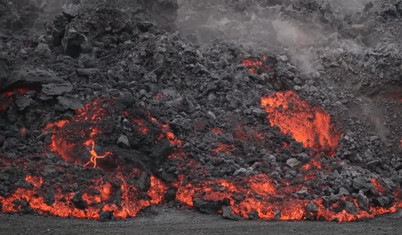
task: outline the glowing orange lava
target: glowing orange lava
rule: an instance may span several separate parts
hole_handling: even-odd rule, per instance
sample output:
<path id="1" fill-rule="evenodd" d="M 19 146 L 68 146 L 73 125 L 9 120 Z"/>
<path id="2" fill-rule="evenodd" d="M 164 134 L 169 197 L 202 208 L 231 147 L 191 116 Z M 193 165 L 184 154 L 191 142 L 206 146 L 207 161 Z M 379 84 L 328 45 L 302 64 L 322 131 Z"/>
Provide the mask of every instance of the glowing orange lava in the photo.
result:
<path id="1" fill-rule="evenodd" d="M 213 151 L 219 153 L 217 152 L 227 153 L 231 153 L 235 147 L 236 146 L 232 144 L 228 144 L 218 143 L 218 146 L 217 147 L 213 149 Z"/>
<path id="2" fill-rule="evenodd" d="M 33 185 L 33 186 L 38 188 L 39 186 L 40 188 L 43 183 L 43 178 L 41 177 L 33 176 L 29 175 L 27 176 L 26 176 L 25 180 Z"/>
<path id="3" fill-rule="evenodd" d="M 379 180 L 375 178 L 373 178 L 372 177 L 371 182 L 378 193 L 382 194 L 385 193 L 386 190 L 381 182 L 379 182 Z"/>
<path id="4" fill-rule="evenodd" d="M 89 152 L 91 156 L 89 161 L 85 164 L 83 165 L 86 166 L 93 165 L 94 168 L 97 167 L 97 161 L 98 159 L 102 159 L 106 157 L 111 154 L 113 154 L 109 151 L 106 151 L 104 155 L 98 155 L 98 154 L 95 150 L 95 142 L 92 140 L 88 140 L 83 144 L 89 148 Z"/>
<path id="5" fill-rule="evenodd" d="M 23 200 L 27 202 L 29 207 L 41 214 L 49 214 L 61 217 L 67 217 L 71 216 L 76 218 L 99 219 L 100 212 L 111 212 L 117 218 L 135 217 L 142 208 L 161 203 L 167 190 L 167 188 L 158 178 L 151 176 L 151 184 L 149 189 L 145 194 L 134 186 L 127 183 L 122 175 L 119 173 L 114 176 L 121 180 L 121 198 L 119 204 L 108 202 L 109 197 L 119 191 L 113 192 L 109 182 L 100 182 L 99 185 L 93 187 L 100 189 L 98 194 L 94 194 L 87 192 L 83 193 L 82 199 L 86 204 L 85 208 L 78 208 L 74 206 L 73 202 L 74 193 L 63 193 L 60 188 L 55 194 L 55 201 L 49 205 L 45 198 L 44 193 L 39 188 L 41 183 L 40 179 L 32 176 L 27 176 L 26 180 L 34 185 L 34 189 L 19 188 L 11 195 L 7 197 L 0 196 L 0 202 L 2 205 L 1 211 L 4 213 L 11 212 L 19 212 L 22 208 L 16 202 Z M 33 181 L 38 183 L 33 183 Z"/>
<path id="6" fill-rule="evenodd" d="M 246 67 L 248 68 L 249 72 L 254 74 L 257 73 L 257 68 L 262 66 L 263 64 L 263 62 L 258 60 L 246 59 L 242 61 L 242 64 Z"/>
<path id="7" fill-rule="evenodd" d="M 52 123 L 47 124 L 44 131 L 51 131 L 52 134 L 50 147 L 51 151 L 57 152 L 65 161 L 77 163 L 84 160 L 74 154 L 74 149 L 80 147 L 80 145 L 84 146 L 87 150 L 89 154 L 89 158 L 87 162 L 83 162 L 84 166 L 88 166 L 97 167 L 97 159 L 102 159 L 113 153 L 106 151 L 103 155 L 99 155 L 95 150 L 97 137 L 102 134 L 102 130 L 96 126 L 98 122 L 107 116 L 107 111 L 102 106 L 110 101 L 104 98 L 100 98 L 90 103 L 86 104 L 83 108 L 76 111 L 77 115 L 70 120 L 62 120 Z M 75 137 L 76 142 L 68 141 L 72 132 L 81 133 L 79 138 Z M 81 138 L 83 142 L 76 141 Z"/>
<path id="8" fill-rule="evenodd" d="M 246 67 L 249 71 L 250 73 L 255 74 L 267 71 L 273 68 L 274 64 L 269 63 L 267 60 L 268 57 L 266 56 L 262 56 L 261 58 L 257 59 L 250 59 L 252 58 L 245 59 L 242 61 L 242 65 Z"/>
<path id="9" fill-rule="evenodd" d="M 128 111 L 119 111 L 128 120 L 132 120 L 132 128 L 140 137 L 152 135 L 154 141 L 168 140 L 174 150 L 167 158 L 179 163 L 177 168 L 180 175 L 175 179 L 165 182 L 136 165 L 122 161 L 117 167 L 110 171 L 103 168 L 100 159 L 113 158 L 115 153 L 99 150 L 100 136 L 106 133 L 102 122 L 112 110 L 113 98 L 101 98 L 84 106 L 70 120 L 61 120 L 47 125 L 43 133 L 52 132 L 50 150 L 59 154 L 65 161 L 88 167 L 97 167 L 102 169 L 82 169 L 93 177 L 84 181 L 79 191 L 65 189 L 62 181 L 53 184 L 37 174 L 23 176 L 26 182 L 26 188 L 18 188 L 9 195 L 0 197 L 0 209 L 3 213 L 20 212 L 28 207 L 40 214 L 91 219 L 101 219 L 105 214 L 119 218 L 136 217 L 139 211 L 146 207 L 163 203 L 168 189 L 176 189 L 175 201 L 180 205 L 197 206 L 194 199 L 201 199 L 206 202 L 218 202 L 231 207 L 233 213 L 244 218 L 258 217 L 267 220 L 322 220 L 351 221 L 387 213 L 392 213 L 402 206 L 402 192 L 395 191 L 395 200 L 390 207 L 377 207 L 370 200 L 368 208 L 360 208 L 356 196 L 348 195 L 330 202 L 318 197 L 307 197 L 298 195 L 320 195 L 323 186 L 316 181 L 319 175 L 330 170 L 328 166 L 316 156 L 291 169 L 287 165 L 284 170 L 292 170 L 294 178 L 276 177 L 269 172 L 254 174 L 254 165 L 263 164 L 259 158 L 250 163 L 250 171 L 247 170 L 236 176 L 229 173 L 223 178 L 214 178 L 201 162 L 193 159 L 186 159 L 186 154 L 182 148 L 184 140 L 178 138 L 168 124 L 163 124 L 149 114 L 136 115 Z M 303 101 L 292 91 L 278 93 L 262 98 L 261 105 L 265 108 L 272 126 L 276 125 L 285 133 L 290 135 L 306 147 L 312 147 L 324 152 L 333 154 L 338 146 L 339 133 L 331 123 L 329 115 L 320 108 L 312 106 Z M 234 155 L 239 152 L 244 154 L 238 146 L 254 137 L 264 140 L 264 133 L 259 130 L 249 130 L 248 126 L 237 124 L 232 131 L 237 143 L 231 144 L 216 142 L 212 148 L 211 155 L 219 152 Z M 385 188 L 383 182 L 376 178 L 372 178 L 371 183 L 378 194 L 383 194 L 392 190 Z M 192 175 L 184 175 L 186 171 L 181 172 L 183 166 L 203 169 L 193 174 L 204 178 L 191 179 Z M 216 128 L 208 135 L 218 138 L 223 134 L 223 130 Z M 356 213 L 348 211 L 342 205 L 349 201 L 355 207 Z M 48 185 L 53 186 L 54 200 L 47 200 Z M 9 160 L 0 159 L 0 163 L 5 166 L 12 164 Z M 63 166 L 57 166 L 67 175 L 74 175 L 74 172 L 64 170 Z M 285 141 L 283 146 L 291 148 L 293 146 Z M 307 211 L 308 205 L 313 205 L 314 210 Z M 217 208 L 215 213 L 223 213 L 221 208 Z M 147 180 L 139 182 L 140 175 Z M 70 163 L 65 169 L 72 169 Z"/>
<path id="10" fill-rule="evenodd" d="M 149 131 L 149 130 L 146 126 L 145 121 L 138 118 L 134 118 L 132 119 L 134 123 L 136 123 L 138 127 L 137 127 L 140 132 L 144 134 L 148 133 Z"/>
<path id="11" fill-rule="evenodd" d="M 175 146 L 180 147 L 182 146 L 182 142 L 181 140 L 176 138 L 174 133 L 170 130 L 170 128 L 168 124 L 163 124 L 165 125 L 161 125 L 162 129 L 165 134 L 165 135 L 172 145 L 177 145 Z"/>
<path id="12" fill-rule="evenodd" d="M 295 140 L 303 143 L 304 147 L 311 147 L 329 154 L 334 154 L 338 145 L 338 141 L 340 136 L 339 132 L 331 122 L 329 115 L 321 108 L 309 105 L 309 104 L 301 99 L 297 94 L 292 91 L 285 92 L 278 92 L 261 99 L 261 104 L 265 109 L 268 114 L 268 118 L 272 126 L 277 125 L 281 130 L 284 133 L 292 136 Z"/>
<path id="13" fill-rule="evenodd" d="M 221 201 L 224 199 L 230 200 L 230 205 L 234 213 L 248 219 L 250 212 L 257 212 L 259 218 L 267 220 L 272 220 L 276 219 L 285 220 L 305 220 L 308 213 L 306 208 L 309 203 L 314 203 L 318 211 L 312 213 L 315 219 L 335 220 L 339 222 L 348 221 L 353 221 L 362 218 L 370 218 L 378 215 L 395 212 L 397 208 L 397 203 L 389 208 L 371 206 L 368 211 L 359 208 L 358 204 L 356 199 L 343 198 L 343 200 L 348 200 L 353 202 L 357 209 L 357 214 L 352 214 L 344 210 L 336 212 L 330 207 L 324 207 L 322 199 L 304 200 L 290 196 L 295 193 L 300 189 L 299 187 L 279 188 L 265 175 L 260 174 L 258 175 L 250 176 L 241 181 L 235 181 L 231 182 L 227 180 L 219 179 L 212 181 L 207 181 L 194 184 L 189 183 L 185 185 L 183 182 L 184 176 L 180 176 L 177 184 L 178 190 L 176 196 L 177 200 L 189 206 L 194 206 L 193 199 L 200 198 L 206 201 Z M 242 195 L 243 199 L 239 199 L 238 195 Z"/>

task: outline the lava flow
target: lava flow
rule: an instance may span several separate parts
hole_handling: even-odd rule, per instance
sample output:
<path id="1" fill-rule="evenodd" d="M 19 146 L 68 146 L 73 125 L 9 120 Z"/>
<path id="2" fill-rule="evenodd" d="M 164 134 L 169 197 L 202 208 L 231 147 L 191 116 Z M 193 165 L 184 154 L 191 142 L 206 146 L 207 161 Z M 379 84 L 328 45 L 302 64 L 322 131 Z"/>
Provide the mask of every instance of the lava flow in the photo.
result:
<path id="1" fill-rule="evenodd" d="M 95 139 L 103 133 L 98 122 L 107 116 L 107 111 L 102 106 L 109 102 L 107 99 L 98 99 L 93 102 L 88 104 L 83 108 L 77 111 L 77 115 L 71 120 L 63 120 L 46 125 L 45 131 L 52 131 L 53 133 L 51 138 L 52 142 L 50 146 L 51 150 L 58 153 L 65 161 L 77 163 L 80 162 L 87 166 L 97 167 L 97 159 L 102 159 L 111 154 L 108 150 L 104 154 L 100 155 L 95 151 L 96 143 Z M 88 151 L 79 151 L 84 148 Z"/>
<path id="2" fill-rule="evenodd" d="M 265 109 L 268 114 L 268 118 L 272 126 L 277 125 L 281 130 L 284 133 L 292 136 L 295 140 L 303 143 L 304 147 L 311 147 L 323 152 L 333 155 L 338 145 L 338 141 L 340 136 L 339 132 L 331 122 L 330 116 L 321 108 L 310 105 L 299 97 L 294 91 L 287 91 L 285 92 L 278 92 L 261 99 L 261 104 Z"/>
<path id="3" fill-rule="evenodd" d="M 370 200 L 365 196 L 347 195 L 337 196 L 330 200 L 321 193 L 328 182 L 317 179 L 333 170 L 329 164 L 325 164 L 315 155 L 300 162 L 296 159 L 287 159 L 281 175 L 286 171 L 292 171 L 292 177 L 278 177 L 279 173 L 267 166 L 259 172 L 247 173 L 239 177 L 234 174 L 224 177 L 210 177 L 213 168 L 208 168 L 195 157 L 184 153 L 185 140 L 179 139 L 168 124 L 162 124 L 148 112 L 141 112 L 132 108 L 120 107 L 118 98 L 99 98 L 76 111 L 76 115 L 71 118 L 48 124 L 44 130 L 44 134 L 51 134 L 50 150 L 58 155 L 67 163 L 58 167 L 64 174 L 57 176 L 56 180 L 41 175 L 46 167 L 27 164 L 25 171 L 31 172 L 35 170 L 41 173 L 24 175 L 15 185 L 25 185 L 16 187 L 10 194 L 0 196 L 1 211 L 5 213 L 10 212 L 49 214 L 61 217 L 71 217 L 104 220 L 115 218 L 135 217 L 143 208 L 167 202 L 167 194 L 175 192 L 174 197 L 169 199 L 175 205 L 185 205 L 209 213 L 228 213 L 235 217 L 271 220 L 325 220 L 348 221 L 394 212 L 400 207 L 400 192 L 396 191 L 393 198 L 385 205 L 380 205 L 374 200 Z M 339 135 L 330 122 L 329 117 L 323 110 L 309 105 L 292 92 L 272 94 L 261 99 L 272 125 L 278 125 L 282 131 L 292 136 L 307 147 L 312 147 L 325 152 L 333 153 L 337 146 Z M 240 158 L 244 152 L 237 148 L 247 141 L 256 142 L 244 132 L 245 126 L 239 124 L 232 135 L 237 140 L 236 144 L 217 142 L 210 150 L 211 159 L 218 155 Z M 157 173 L 164 161 L 178 162 L 178 176 L 165 180 Z M 381 195 L 391 192 L 376 178 L 369 178 L 367 183 L 372 185 L 372 194 Z M 115 140 L 108 144 L 113 137 L 111 130 L 126 134 L 118 137 L 118 147 L 101 147 L 115 145 Z M 20 165 L 19 161 L 5 163 L 0 160 L 0 169 Z M 242 172 L 253 171 L 262 163 L 263 159 L 255 159 L 255 164 Z M 225 135 L 224 129 L 212 128 L 215 137 Z M 258 140 L 258 146 L 264 147 L 263 138 Z M 194 169 L 198 169 L 202 178 L 197 178 L 197 173 Z M 76 169 L 81 169 L 81 175 L 76 175 Z M 256 136 L 263 136 L 257 131 Z"/>
<path id="4" fill-rule="evenodd" d="M 301 199 L 294 197 L 303 190 L 303 185 L 292 185 L 286 182 L 282 184 L 272 180 L 264 174 L 260 174 L 247 177 L 239 181 L 231 181 L 223 179 L 202 182 L 195 184 L 188 183 L 188 184 L 183 183 L 184 176 L 179 177 L 179 181 L 176 185 L 178 189 L 175 199 L 191 207 L 198 207 L 204 203 L 210 203 L 211 207 L 215 206 L 216 208 L 225 207 L 230 207 L 233 213 L 244 218 L 258 218 L 266 220 L 303 220 L 307 219 L 312 220 L 335 220 L 339 222 L 356 220 L 362 218 L 368 218 L 387 213 L 392 213 L 396 211 L 397 207 L 396 203 L 388 208 L 373 205 L 368 208 L 361 209 L 358 202 L 355 198 L 344 197 L 332 205 L 326 206 L 322 199 Z M 349 203 L 349 208 L 344 206 Z M 219 209 L 215 210 L 219 213 Z"/>
<path id="5" fill-rule="evenodd" d="M 2 212 L 26 212 L 34 211 L 40 214 L 49 214 L 61 217 L 70 217 L 106 220 L 111 217 L 120 218 L 135 217 L 139 211 L 148 206 L 161 203 L 167 190 L 167 186 L 156 176 L 147 173 L 133 165 L 126 165 L 124 159 L 118 158 L 109 150 L 99 154 L 96 144 L 99 140 L 110 127 L 106 120 L 109 114 L 115 112 L 115 98 L 99 98 L 76 111 L 76 115 L 72 119 L 58 121 L 47 125 L 44 130 L 44 134 L 51 132 L 51 139 L 50 150 L 56 153 L 69 164 L 57 167 L 65 173 L 62 177 L 58 176 L 58 181 L 52 183 L 40 176 L 26 175 L 21 184 L 29 184 L 25 187 L 18 187 L 12 194 L 0 196 L 0 208 Z M 81 178 L 73 173 L 70 168 L 71 164 L 80 165 L 88 170 L 92 168 L 103 168 L 96 175 L 88 174 L 87 178 Z M 137 117 L 133 118 L 133 128 L 137 128 L 138 122 L 142 125 L 138 131 L 139 135 L 147 134 L 146 125 L 151 125 Z M 163 130 L 167 132 L 163 138 L 168 139 L 177 145 L 178 141 L 166 125 Z M 158 142 L 156 136 L 163 132 L 155 131 L 155 142 Z M 73 185 L 83 185 L 78 189 L 72 190 L 67 188 L 77 188 Z M 14 163 L 5 163 L 7 167 L 12 167 Z M 33 166 L 34 168 L 43 170 L 43 166 Z M 129 114 L 129 112 L 122 112 L 121 115 Z M 107 165 L 118 165 L 113 168 Z"/>
<path id="6" fill-rule="evenodd" d="M 135 217 L 142 208 L 161 203 L 165 192 L 167 188 L 160 180 L 155 177 L 151 176 L 149 190 L 144 192 L 135 186 L 125 182 L 133 175 L 122 176 L 121 172 L 112 176 L 115 178 L 111 182 L 102 180 L 98 181 L 94 180 L 92 185 L 84 192 L 64 192 L 61 186 L 55 189 L 53 196 L 53 200 L 49 201 L 48 197 L 49 193 L 43 185 L 43 178 L 36 176 L 26 176 L 26 181 L 31 184 L 31 188 L 19 188 L 13 193 L 5 197 L 0 196 L 0 202 L 2 205 L 2 212 L 6 213 L 9 212 L 29 212 L 29 210 L 33 210 L 40 214 L 49 214 L 61 217 L 69 217 L 93 219 L 102 219 L 102 217 L 108 217 L 112 215 L 117 218 Z M 118 182 L 119 186 L 112 186 Z"/>

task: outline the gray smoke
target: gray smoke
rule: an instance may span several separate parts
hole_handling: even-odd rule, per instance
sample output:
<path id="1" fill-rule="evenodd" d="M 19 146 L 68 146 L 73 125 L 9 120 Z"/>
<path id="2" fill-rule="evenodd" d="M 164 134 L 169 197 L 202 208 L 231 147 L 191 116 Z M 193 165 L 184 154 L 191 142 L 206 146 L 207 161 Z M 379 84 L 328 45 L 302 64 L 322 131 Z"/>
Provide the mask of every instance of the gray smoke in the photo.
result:
<path id="1" fill-rule="evenodd" d="M 330 1 L 320 0 L 308 0 L 304 1 L 298 0 L 271 1 L 253 0 L 249 1 L 235 0 L 207 0 L 203 1 L 189 0 L 178 0 L 179 8 L 176 23 L 178 29 L 192 41 L 203 44 L 218 39 L 235 42 L 245 45 L 257 45 L 257 47 L 278 48 L 286 50 L 288 58 L 305 74 L 312 74 L 322 67 L 315 52 L 324 49 L 336 50 L 341 47 L 346 47 L 355 51 L 361 49 L 362 43 L 358 42 L 367 38 L 352 40 L 338 36 L 342 34 L 348 34 L 348 30 L 354 31 L 370 29 L 361 25 L 351 25 L 356 28 L 339 31 L 338 28 L 346 28 L 342 24 L 349 17 L 351 21 L 356 20 L 350 15 L 363 11 L 371 0 L 334 0 Z M 316 13 L 305 12 L 311 9 Z"/>

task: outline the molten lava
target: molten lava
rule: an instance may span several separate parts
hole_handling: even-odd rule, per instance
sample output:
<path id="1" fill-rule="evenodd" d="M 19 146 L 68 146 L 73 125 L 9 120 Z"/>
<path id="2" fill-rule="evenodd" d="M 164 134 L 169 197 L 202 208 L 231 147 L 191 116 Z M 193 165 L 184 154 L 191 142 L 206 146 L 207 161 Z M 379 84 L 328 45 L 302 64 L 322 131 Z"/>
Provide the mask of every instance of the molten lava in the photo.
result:
<path id="1" fill-rule="evenodd" d="M 71 120 L 61 120 L 54 123 L 51 123 L 46 126 L 45 131 L 52 131 L 52 133 L 50 148 L 53 151 L 58 153 L 65 161 L 77 163 L 82 162 L 86 166 L 90 166 L 97 167 L 97 159 L 102 159 L 112 154 L 108 150 L 104 154 L 100 155 L 95 151 L 97 137 L 102 134 L 102 129 L 98 126 L 98 122 L 104 118 L 105 118 L 108 113 L 103 107 L 105 105 L 111 105 L 109 100 L 104 98 L 100 98 L 91 103 L 87 104 L 83 108 L 76 111 L 77 115 Z M 81 148 L 86 148 L 88 157 L 77 156 L 76 151 Z M 72 136 L 72 132 L 76 133 L 80 133 L 80 137 Z M 82 140 L 77 142 L 77 138 Z"/>
<path id="2" fill-rule="evenodd" d="M 260 72 L 265 72 L 272 69 L 274 66 L 276 62 L 276 59 L 273 57 L 268 56 L 263 56 L 259 59 L 250 59 L 252 58 L 244 59 L 242 62 L 243 66 L 247 67 L 250 73 L 257 74 L 262 73 Z"/>
<path id="3" fill-rule="evenodd" d="M 383 194 L 384 194 L 386 190 L 381 182 L 379 182 L 379 180 L 375 178 L 372 178 L 371 181 L 374 187 L 378 193 Z"/>
<path id="4" fill-rule="evenodd" d="M 285 92 L 278 92 L 261 99 L 261 104 L 265 109 L 268 114 L 268 118 L 272 126 L 277 125 L 283 133 L 290 135 L 297 141 L 302 142 L 305 147 L 311 147 L 323 152 L 330 154 L 334 154 L 338 145 L 338 141 L 340 136 L 339 132 L 331 122 L 330 116 L 321 108 L 310 105 L 299 97 L 295 92 L 291 91 Z"/>
<path id="5" fill-rule="evenodd" d="M 266 175 L 261 174 L 247 177 L 240 181 L 231 181 L 220 179 L 202 182 L 195 184 L 183 184 L 184 176 L 179 177 L 179 181 L 177 184 L 178 190 L 176 196 L 177 200 L 189 206 L 194 206 L 194 198 L 200 198 L 205 201 L 216 202 L 220 202 L 227 199 L 234 213 L 248 219 L 252 212 L 256 212 L 259 218 L 269 220 L 277 219 L 284 220 L 323 219 L 327 220 L 348 221 L 352 221 L 360 218 L 373 217 L 376 215 L 395 212 L 397 207 L 396 204 L 389 208 L 371 206 L 368 212 L 362 209 L 358 210 L 357 214 L 352 214 L 343 209 L 339 212 L 334 211 L 334 208 L 324 206 L 322 199 L 306 200 L 298 199 L 293 197 L 292 194 L 296 194 L 300 187 L 290 186 L 282 186 L 274 184 Z M 308 203 L 313 203 L 316 207 L 318 211 L 310 213 L 306 209 Z M 358 204 L 356 199 L 352 199 L 344 198 L 344 200 L 351 200 L 356 208 L 359 208 Z"/>
<path id="6" fill-rule="evenodd" d="M 263 62 L 262 61 L 247 59 L 242 62 L 242 63 L 244 66 L 248 68 L 249 72 L 254 74 L 257 73 L 257 69 L 263 65 Z"/>
<path id="7" fill-rule="evenodd" d="M 112 153 L 109 151 L 105 151 L 107 152 L 103 155 L 98 155 L 98 154 L 95 150 L 95 143 L 93 140 L 89 140 L 85 142 L 84 145 L 90 149 L 89 152 L 91 156 L 90 159 L 90 161 L 83 165 L 86 166 L 93 165 L 94 168 L 97 167 L 97 161 L 98 159 L 102 159 L 106 157 Z"/>
<path id="8" fill-rule="evenodd" d="M 178 163 L 177 171 L 181 174 L 167 182 L 162 181 L 157 175 L 146 173 L 140 164 L 130 162 L 116 161 L 117 167 L 105 169 L 100 162 L 114 157 L 118 154 L 112 150 L 104 151 L 95 143 L 102 143 L 100 137 L 105 134 L 106 128 L 105 121 L 110 113 L 117 112 L 114 106 L 115 98 L 100 98 L 88 104 L 82 109 L 76 111 L 76 115 L 67 120 L 61 120 L 47 125 L 44 130 L 45 134 L 51 132 L 50 150 L 58 154 L 68 163 L 64 166 L 57 166 L 65 174 L 55 182 L 40 174 L 24 175 L 18 185 L 28 185 L 14 189 L 9 195 L 0 195 L 1 212 L 28 212 L 32 210 L 40 214 L 47 214 L 63 217 L 98 219 L 135 217 L 141 209 L 163 203 L 168 191 L 174 188 L 176 204 L 199 208 L 199 202 L 219 204 L 214 211 L 221 214 L 224 206 L 230 207 L 235 215 L 245 218 L 251 218 L 289 220 L 326 220 L 349 221 L 394 212 L 402 205 L 402 193 L 395 191 L 395 200 L 386 207 L 380 207 L 369 201 L 369 205 L 361 208 L 356 196 L 344 196 L 332 201 L 326 201 L 320 197 L 311 197 L 302 195 L 320 195 L 325 183 L 318 180 L 319 176 L 333 170 L 330 165 L 326 164 L 317 156 L 311 156 L 300 165 L 292 167 L 293 178 L 284 179 L 270 176 L 269 169 L 257 174 L 252 171 L 261 163 L 262 159 L 255 159 L 243 175 L 228 174 L 225 178 L 214 178 L 204 164 L 184 151 L 185 141 L 178 138 L 168 124 L 163 124 L 149 114 L 136 115 L 133 110 L 120 110 L 121 116 L 130 121 L 130 131 L 138 133 L 138 138 L 150 137 L 153 142 L 164 141 L 175 150 L 165 158 Z M 262 99 L 261 103 L 265 108 L 272 125 L 278 125 L 283 132 L 292 136 L 306 147 L 312 147 L 324 152 L 333 153 L 337 148 L 339 133 L 331 123 L 329 116 L 320 108 L 309 105 L 292 92 L 285 92 L 271 95 Z M 267 138 L 261 130 L 254 130 L 246 125 L 237 124 L 231 132 L 237 144 L 216 142 L 207 153 L 213 157 L 220 153 L 231 158 L 246 152 L 238 149 L 245 141 L 256 142 L 262 149 Z M 75 173 L 69 168 L 72 164 L 88 173 L 89 178 L 82 182 L 78 182 Z M 389 193 L 381 180 L 372 177 L 371 182 L 377 194 Z M 22 165 L 26 168 L 26 162 L 3 161 L 0 157 L 0 169 L 14 165 Z M 213 128 L 209 134 L 217 138 L 224 135 L 224 130 Z M 344 206 L 347 202 L 354 210 L 349 210 Z M 81 185 L 80 189 L 76 190 L 74 185 Z M 290 148 L 291 144 L 285 141 L 285 145 Z M 285 166 L 284 171 L 291 168 Z M 37 169 L 42 172 L 40 165 Z"/>
<path id="9" fill-rule="evenodd" d="M 0 196 L 0 202 L 2 205 L 2 212 L 18 212 L 22 209 L 19 203 L 24 202 L 28 203 L 30 208 L 41 214 L 49 214 L 61 217 L 68 217 L 70 216 L 78 218 L 99 219 L 102 212 L 107 212 L 112 214 L 117 218 L 135 217 L 142 208 L 161 203 L 167 190 L 165 184 L 155 177 L 151 175 L 149 191 L 145 192 L 126 182 L 131 176 L 124 176 L 120 173 L 116 173 L 113 177 L 118 180 L 121 186 L 113 190 L 110 182 L 101 180 L 97 182 L 79 197 L 83 205 L 76 207 L 75 202 L 78 194 L 74 193 L 63 192 L 61 188 L 57 189 L 52 203 L 48 202 L 45 197 L 46 191 L 40 188 L 43 182 L 40 178 L 32 176 L 26 176 L 26 181 L 33 185 L 33 189 L 18 188 L 13 194 L 6 197 Z M 115 198 L 119 203 L 114 202 L 111 198 Z M 95 190 L 95 194 L 90 192 Z"/>

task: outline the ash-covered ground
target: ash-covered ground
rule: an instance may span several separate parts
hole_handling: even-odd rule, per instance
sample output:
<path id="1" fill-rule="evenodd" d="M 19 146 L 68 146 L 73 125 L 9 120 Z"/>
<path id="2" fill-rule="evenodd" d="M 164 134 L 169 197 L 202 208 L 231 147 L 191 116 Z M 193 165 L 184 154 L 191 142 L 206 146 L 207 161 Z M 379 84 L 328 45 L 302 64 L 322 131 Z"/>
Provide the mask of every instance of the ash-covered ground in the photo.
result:
<path id="1" fill-rule="evenodd" d="M 159 204 L 174 208 L 191 208 L 209 214 L 222 214 L 226 219 L 311 220 L 348 221 L 396 212 L 401 207 L 402 161 L 402 72 L 402 1 L 167 1 L 118 1 L 114 3 L 94 1 L 5 1 L 0 1 L 1 22 L 0 87 L 0 208 L 3 212 L 49 215 L 105 220 L 132 217 L 152 205 Z"/>

